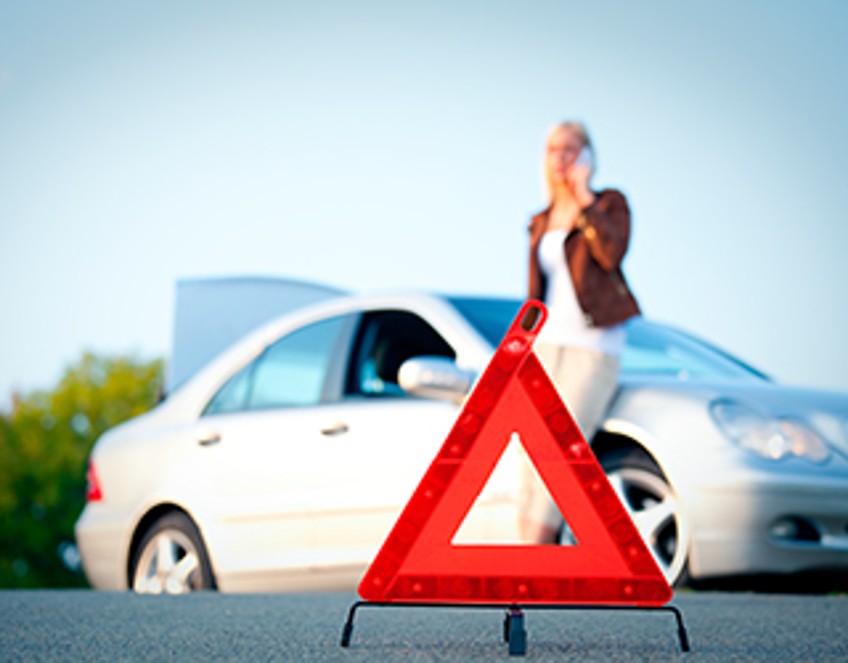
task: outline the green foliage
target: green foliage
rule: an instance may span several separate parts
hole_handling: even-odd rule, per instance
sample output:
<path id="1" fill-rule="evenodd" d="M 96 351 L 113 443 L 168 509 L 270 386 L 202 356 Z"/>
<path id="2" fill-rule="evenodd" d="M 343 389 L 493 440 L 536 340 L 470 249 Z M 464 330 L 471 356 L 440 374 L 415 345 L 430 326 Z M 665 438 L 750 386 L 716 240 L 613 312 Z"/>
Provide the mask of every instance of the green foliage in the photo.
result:
<path id="1" fill-rule="evenodd" d="M 96 439 L 107 429 L 148 410 L 157 402 L 162 383 L 163 367 L 161 360 L 143 361 L 128 357 L 105 357 L 86 352 L 78 362 L 70 366 L 54 391 L 15 396 L 10 413 L 0 413 L 0 588 L 73 587 L 86 585 L 82 574 L 70 572 L 61 559 L 60 550 L 74 541 L 73 526 L 84 505 L 87 457 Z"/>

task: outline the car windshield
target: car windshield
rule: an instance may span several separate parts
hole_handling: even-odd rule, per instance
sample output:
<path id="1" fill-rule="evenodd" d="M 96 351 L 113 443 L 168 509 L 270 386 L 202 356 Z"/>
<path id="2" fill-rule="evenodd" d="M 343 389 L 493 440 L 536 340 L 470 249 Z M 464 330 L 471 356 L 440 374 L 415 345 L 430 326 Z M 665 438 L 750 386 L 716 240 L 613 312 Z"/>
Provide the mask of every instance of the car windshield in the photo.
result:
<path id="1" fill-rule="evenodd" d="M 642 318 L 635 318 L 627 323 L 628 333 L 627 344 L 622 357 L 621 371 L 623 375 L 666 375 L 683 379 L 690 378 L 710 379 L 721 378 L 751 378 L 768 379 L 765 375 L 729 354 L 695 337 L 661 324 L 650 322 Z M 494 347 L 498 346 L 523 302 L 517 299 L 475 297 L 448 297 L 449 301 L 478 332 Z"/>

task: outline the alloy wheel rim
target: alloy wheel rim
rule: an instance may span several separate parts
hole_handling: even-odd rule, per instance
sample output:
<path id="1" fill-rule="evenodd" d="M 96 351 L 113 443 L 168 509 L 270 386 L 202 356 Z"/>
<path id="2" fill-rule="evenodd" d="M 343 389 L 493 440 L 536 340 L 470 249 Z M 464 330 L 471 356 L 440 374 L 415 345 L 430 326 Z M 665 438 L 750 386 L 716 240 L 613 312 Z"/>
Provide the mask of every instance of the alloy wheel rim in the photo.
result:
<path id="1" fill-rule="evenodd" d="M 664 479 L 645 469 L 628 467 L 612 471 L 608 476 L 609 480 L 668 582 L 673 585 L 684 571 L 688 552 L 689 528 L 680 511 L 680 506 L 671 488 Z"/>
<path id="2" fill-rule="evenodd" d="M 190 539 L 180 531 L 168 529 L 160 532 L 149 541 L 141 554 L 134 576 L 133 588 L 137 593 L 158 594 L 183 594 L 192 591 L 194 574 L 198 571 L 200 565 L 198 552 Z"/>

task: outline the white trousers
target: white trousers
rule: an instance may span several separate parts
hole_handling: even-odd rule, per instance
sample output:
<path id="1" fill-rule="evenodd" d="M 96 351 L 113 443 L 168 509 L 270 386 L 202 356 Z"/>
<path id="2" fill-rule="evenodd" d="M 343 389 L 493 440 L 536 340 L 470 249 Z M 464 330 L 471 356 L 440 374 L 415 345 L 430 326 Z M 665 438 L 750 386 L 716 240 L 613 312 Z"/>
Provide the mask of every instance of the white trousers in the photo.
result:
<path id="1" fill-rule="evenodd" d="M 586 440 L 590 442 L 601 422 L 616 392 L 620 362 L 619 357 L 591 350 L 544 343 L 537 343 L 534 349 L 540 361 L 547 371 Z M 525 452 L 522 466 L 520 499 L 521 517 L 524 522 L 543 525 L 556 530 L 564 520 Z"/>

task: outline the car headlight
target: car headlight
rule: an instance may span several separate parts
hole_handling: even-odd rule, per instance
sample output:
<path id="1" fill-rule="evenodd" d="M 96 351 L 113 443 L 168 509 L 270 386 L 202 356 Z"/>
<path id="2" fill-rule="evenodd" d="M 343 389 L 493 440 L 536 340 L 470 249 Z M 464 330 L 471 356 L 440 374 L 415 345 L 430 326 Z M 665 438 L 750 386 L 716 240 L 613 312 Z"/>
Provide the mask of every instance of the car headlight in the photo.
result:
<path id="1" fill-rule="evenodd" d="M 824 462 L 830 457 L 831 453 L 827 445 L 817 432 L 801 420 L 792 418 L 779 418 L 758 411 L 748 406 L 733 400 L 719 400 L 712 402 L 710 410 L 714 419 L 726 436 L 741 447 L 767 459 L 778 460 L 788 457 L 799 457 L 818 463 Z"/>

